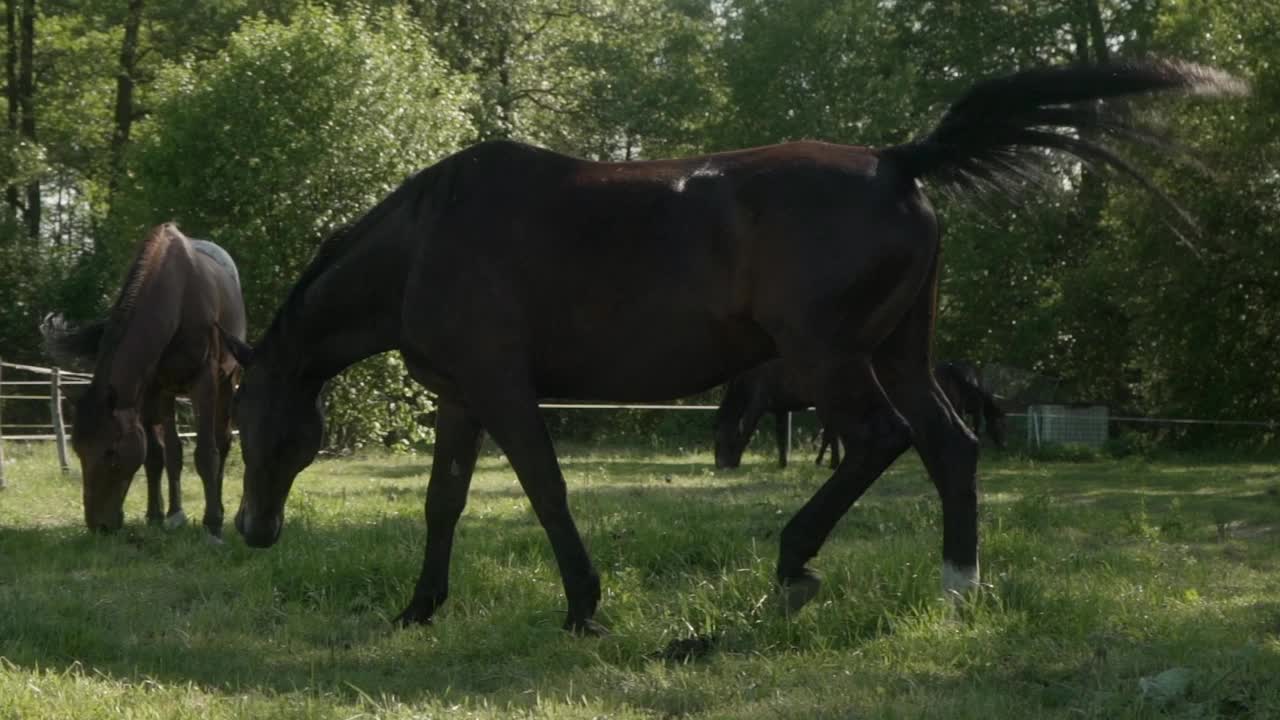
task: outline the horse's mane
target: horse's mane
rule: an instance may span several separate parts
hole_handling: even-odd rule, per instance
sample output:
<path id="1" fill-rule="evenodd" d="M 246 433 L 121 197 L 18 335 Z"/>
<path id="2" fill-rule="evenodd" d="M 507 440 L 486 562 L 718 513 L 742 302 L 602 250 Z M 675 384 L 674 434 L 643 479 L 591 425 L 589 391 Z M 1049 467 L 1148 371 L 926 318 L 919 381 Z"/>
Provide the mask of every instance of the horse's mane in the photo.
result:
<path id="1" fill-rule="evenodd" d="M 112 316 L 127 320 L 135 308 L 138 296 L 161 258 L 163 249 L 171 237 L 183 237 L 173 222 L 155 226 L 141 242 L 126 276 L 125 282 L 111 312 Z"/>
<path id="2" fill-rule="evenodd" d="M 112 351 L 119 342 L 133 314 L 140 294 L 163 257 L 163 251 L 172 237 L 183 237 L 174 223 L 166 223 L 152 228 L 139 244 L 128 270 L 121 290 L 107 316 L 77 329 L 70 327 L 60 315 L 48 315 L 40 327 L 45 340 L 45 350 L 59 365 L 76 367 Z"/>
<path id="3" fill-rule="evenodd" d="M 264 337 L 263 342 L 284 332 L 288 314 L 300 304 L 306 292 L 312 284 L 358 244 L 371 228 L 392 212 L 409 203 L 413 215 L 417 215 L 433 186 L 430 179 L 436 174 L 432 172 L 445 162 L 440 162 L 419 171 L 404 181 L 377 204 L 353 222 L 339 226 L 321 242 L 312 258 L 291 288 L 276 313 Z"/>

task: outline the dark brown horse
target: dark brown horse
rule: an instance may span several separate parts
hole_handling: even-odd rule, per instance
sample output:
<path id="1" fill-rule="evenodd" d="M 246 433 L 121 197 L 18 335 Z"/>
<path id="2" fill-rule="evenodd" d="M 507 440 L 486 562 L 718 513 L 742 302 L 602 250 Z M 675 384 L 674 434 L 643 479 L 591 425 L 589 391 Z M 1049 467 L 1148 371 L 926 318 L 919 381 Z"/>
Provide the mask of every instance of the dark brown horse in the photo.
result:
<path id="1" fill-rule="evenodd" d="M 728 382 L 716 414 L 714 430 L 714 454 L 717 469 L 737 468 L 760 420 L 766 414 L 774 414 L 780 467 L 788 465 L 785 414 L 814 407 L 816 400 L 805 395 L 799 372 L 788 370 L 787 363 L 774 359 L 748 371 Z M 964 420 L 975 434 L 984 429 L 998 447 L 1005 446 L 1005 415 L 995 402 L 994 397 L 981 388 L 974 365 L 961 361 L 946 361 L 935 366 L 935 378 L 954 411 Z M 830 448 L 832 469 L 839 465 L 839 440 L 824 422 L 822 437 L 816 462 L 820 464 L 826 450 Z"/>
<path id="2" fill-rule="evenodd" d="M 220 538 L 223 523 L 222 474 L 231 439 L 230 406 L 238 365 L 226 347 L 224 337 L 243 340 L 247 326 L 237 270 L 227 252 L 210 242 L 185 238 L 172 223 L 153 228 L 139 247 L 117 301 L 107 317 L 76 331 L 68 331 L 53 319 L 44 324 L 48 352 L 61 364 L 92 361 L 94 378 L 77 402 L 71 441 L 82 467 L 85 520 L 91 530 L 111 531 L 122 527 L 124 500 L 136 470 L 145 462 L 148 485 L 147 521 L 175 526 L 185 523 L 180 491 L 182 451 L 174 417 L 175 396 L 184 394 L 192 400 L 196 425 L 195 463 L 205 490 L 204 526 L 213 538 Z M 161 474 L 168 468 L 169 498 L 167 519 L 162 513 Z"/>
<path id="3" fill-rule="evenodd" d="M 935 369 L 935 376 L 955 411 L 967 422 L 975 434 L 984 431 L 997 447 L 1004 448 L 1006 444 L 1007 426 L 1006 414 L 999 406 L 994 395 L 982 387 L 976 366 L 966 361 L 947 361 L 938 364 Z"/>
<path id="4" fill-rule="evenodd" d="M 1093 101 L 1160 91 L 1184 90 L 1208 94 L 1244 89 L 1240 83 L 1207 68 L 1159 63 L 1039 69 L 978 84 L 952 106 L 932 133 L 914 142 L 882 149 L 803 142 L 683 159 L 637 162 L 589 162 L 509 142 L 490 142 L 459 152 L 410 178 L 356 223 L 327 240 L 292 289 L 257 348 L 236 348 L 247 367 L 235 410 L 242 437 L 245 489 L 235 525 L 250 546 L 269 547 L 281 537 L 287 493 L 321 446 L 323 418 L 316 401 L 325 382 L 359 359 L 398 348 L 414 378 L 439 396 L 434 456 L 426 503 L 427 536 L 422 573 L 401 623 L 428 622 L 446 598 L 454 529 L 465 504 L 482 428 L 501 446 L 550 540 L 568 599 L 567 629 L 592 632 L 601 584 L 571 515 L 563 476 L 537 401 L 541 398 L 659 401 L 704 391 L 776 356 L 800 368 L 800 381 L 842 439 L 858 450 L 856 462 L 846 461 L 783 529 L 777 575 L 791 609 L 810 600 L 821 584 L 807 564 L 851 505 L 898 456 L 914 444 L 942 498 L 944 589 L 956 592 L 979 585 L 976 442 L 933 379 L 931 353 L 940 241 L 937 219 L 922 189 L 922 179 L 955 189 L 1008 191 L 1034 173 L 1048 148 L 1117 169 L 1157 193 L 1151 183 L 1099 143 L 1111 130 L 1130 138 L 1139 131 L 1115 121 Z"/>
<path id="5" fill-rule="evenodd" d="M 786 467 L 788 461 L 786 416 L 790 413 L 815 407 L 815 400 L 807 395 L 801 372 L 788 372 L 786 363 L 780 360 L 773 360 L 743 373 L 727 383 L 714 419 L 714 456 L 717 469 L 730 469 L 740 466 L 742 456 L 761 418 L 768 413 L 774 415 L 779 467 Z M 822 441 L 817 462 L 821 463 L 822 454 L 830 446 L 832 469 L 839 465 L 839 449 L 838 440 L 828 424 L 823 423 Z"/>

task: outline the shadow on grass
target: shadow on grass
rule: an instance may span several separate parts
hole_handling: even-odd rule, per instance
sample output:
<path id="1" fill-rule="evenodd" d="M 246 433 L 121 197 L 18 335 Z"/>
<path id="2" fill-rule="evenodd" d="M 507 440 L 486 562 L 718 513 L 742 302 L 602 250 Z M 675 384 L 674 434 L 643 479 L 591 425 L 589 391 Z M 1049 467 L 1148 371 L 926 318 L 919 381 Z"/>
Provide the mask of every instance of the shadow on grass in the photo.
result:
<path id="1" fill-rule="evenodd" d="M 530 691 L 561 697 L 592 691 L 609 703 L 671 711 L 671 698 L 638 698 L 611 684 L 608 678 L 645 667 L 657 644 L 631 635 L 579 640 L 559 631 L 562 600 L 548 543 L 529 513 L 464 516 L 454 562 L 464 575 L 436 627 L 394 632 L 389 620 L 408 598 L 420 567 L 423 530 L 420 514 L 380 516 L 365 522 L 313 520 L 306 512 L 293 512 L 277 549 L 253 552 L 232 536 L 225 548 L 207 548 L 197 530 L 169 534 L 138 528 L 112 538 L 89 537 L 76 526 L 0 530 L 0 655 L 22 667 L 58 668 L 76 662 L 117 678 L 183 683 L 233 691 L 249 688 L 285 693 L 308 687 L 356 701 L 364 694 L 433 701 L 486 699 L 528 706 Z M 640 574 L 639 589 L 655 596 L 653 610 L 721 574 L 727 556 L 742 557 L 759 540 L 772 556 L 777 531 L 825 477 L 823 470 L 779 474 L 753 467 L 707 481 L 700 462 L 600 461 L 569 460 L 569 479 L 605 468 L 611 482 L 571 489 L 571 502 L 608 586 L 611 575 Z M 989 478 L 988 491 L 1044 494 L 1058 502 L 1091 497 L 1099 509 L 1071 526 L 1102 527 L 1148 503 L 1203 500 L 1204 482 L 1140 468 L 1139 482 L 1163 493 L 1113 487 L 1136 469 L 1099 468 L 1098 478 L 1075 466 L 1060 477 L 1036 478 L 1018 466 Z M 1098 661 L 1022 664 L 1012 659 L 1031 638 L 1021 629 L 1000 640 L 992 665 L 960 679 L 907 670 L 882 673 L 887 686 L 928 686 L 933 692 L 962 693 L 965 683 L 1023 688 L 1045 706 L 1079 703 L 1076 693 L 1100 673 Z M 913 466 L 881 481 L 837 530 L 833 545 L 857 543 L 876 548 L 896 532 L 938 541 L 938 505 L 933 490 Z M 389 479 L 348 492 L 420 504 L 426 481 L 402 482 L 426 474 L 428 465 L 367 466 L 355 471 Z M 1189 634 L 1209 622 L 1257 628 L 1258 634 L 1280 634 L 1280 610 L 1256 605 L 1223 608 L 1215 621 L 1189 615 L 1168 628 L 1170 637 Z M 738 630 L 734 652 L 778 662 L 796 650 L 773 637 L 767 644 L 746 627 Z M 1251 472 L 1220 487 L 1233 512 L 1258 504 Z M 523 498 L 517 484 L 477 487 L 473 500 Z M 833 642 L 852 653 L 875 637 L 880 619 L 873 616 L 866 630 Z M 1241 676 L 1249 679 L 1278 663 L 1274 651 L 1265 651 Z M 1153 669 L 1139 664 L 1109 669 L 1130 684 Z M 1111 655 L 1139 654 L 1145 648 L 1125 639 L 1111 642 Z M 1029 504 L 1010 517 L 1032 522 L 1039 506 Z M 329 485 L 307 491 L 322 498 L 349 491 Z M 819 713 L 840 714 L 817 694 L 812 702 Z M 857 588 L 837 586 L 836 607 Z M 1058 606 L 1029 604 L 1023 612 L 1051 612 Z M 1180 649 L 1170 641 L 1160 657 L 1176 657 Z M 1042 530 L 1046 538 L 1058 530 L 1049 522 Z M 1106 708 L 1130 701 L 1101 699 Z M 907 612 L 900 599 L 891 612 Z"/>

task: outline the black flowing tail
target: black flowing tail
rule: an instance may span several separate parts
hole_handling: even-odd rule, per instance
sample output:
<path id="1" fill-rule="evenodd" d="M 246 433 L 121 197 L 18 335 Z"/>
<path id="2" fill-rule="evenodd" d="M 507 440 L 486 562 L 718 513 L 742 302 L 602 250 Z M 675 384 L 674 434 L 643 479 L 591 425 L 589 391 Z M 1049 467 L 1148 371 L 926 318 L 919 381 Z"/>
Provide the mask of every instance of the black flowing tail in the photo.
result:
<path id="1" fill-rule="evenodd" d="M 1191 228 L 1195 225 L 1184 212 L 1139 171 L 1100 142 L 1109 137 L 1168 147 L 1167 142 L 1150 130 L 1135 126 L 1101 102 L 1122 97 L 1165 92 L 1211 96 L 1247 94 L 1247 84 L 1226 73 L 1203 66 L 1173 61 L 1148 61 L 1119 64 L 1065 66 L 1030 70 L 978 83 L 948 109 L 939 124 L 926 136 L 906 144 L 883 149 L 880 154 L 908 177 L 934 180 L 953 192 L 994 192 L 1008 197 L 1029 181 L 1040 184 L 1045 178 L 1045 150 L 1067 153 L 1088 164 L 1113 169 L 1133 179 L 1170 206 Z"/>
<path id="2" fill-rule="evenodd" d="M 60 315 L 50 314 L 45 317 L 40 328 L 44 341 L 44 348 L 47 355 L 60 367 L 83 368 L 90 366 L 97 355 L 107 323 L 106 319 L 97 321 L 78 329 L 72 328 Z"/>

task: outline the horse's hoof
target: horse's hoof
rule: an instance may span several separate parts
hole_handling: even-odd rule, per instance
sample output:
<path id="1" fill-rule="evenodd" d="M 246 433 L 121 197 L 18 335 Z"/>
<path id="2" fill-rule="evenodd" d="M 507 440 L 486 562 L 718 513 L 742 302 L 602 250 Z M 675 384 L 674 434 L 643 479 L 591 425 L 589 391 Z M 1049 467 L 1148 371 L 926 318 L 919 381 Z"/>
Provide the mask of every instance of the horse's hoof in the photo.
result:
<path id="1" fill-rule="evenodd" d="M 393 624 L 397 627 L 403 628 L 407 628 L 415 626 L 427 626 L 433 624 L 432 613 L 421 610 L 414 605 L 410 605 L 393 620 Z"/>
<path id="2" fill-rule="evenodd" d="M 206 534 L 206 542 L 213 546 L 221 546 L 225 545 L 225 541 L 221 537 L 214 535 L 210 534 Z"/>
<path id="3" fill-rule="evenodd" d="M 151 527 L 158 527 L 164 525 L 164 517 L 161 515 L 147 515 L 146 520 L 147 525 Z"/>
<path id="4" fill-rule="evenodd" d="M 187 518 L 184 512 L 181 510 L 170 515 L 164 519 L 163 524 L 164 528 L 168 530 L 174 530 L 182 527 L 187 524 Z"/>
<path id="5" fill-rule="evenodd" d="M 784 611 L 788 616 L 800 610 L 817 595 L 821 587 L 821 579 L 812 570 L 804 569 L 801 575 L 785 580 L 782 585 Z"/>
<path id="6" fill-rule="evenodd" d="M 586 637 L 602 637 L 610 634 L 608 629 L 599 623 L 590 618 L 575 620 L 566 620 L 563 629 L 574 635 Z"/>
<path id="7" fill-rule="evenodd" d="M 979 570 L 976 562 L 973 566 L 961 567 L 944 561 L 942 569 L 942 588 L 944 596 L 958 602 L 962 602 L 982 589 Z"/>

